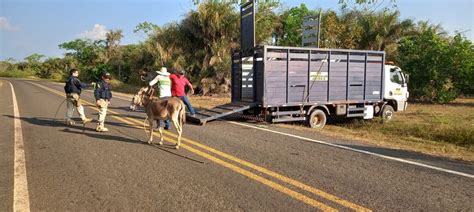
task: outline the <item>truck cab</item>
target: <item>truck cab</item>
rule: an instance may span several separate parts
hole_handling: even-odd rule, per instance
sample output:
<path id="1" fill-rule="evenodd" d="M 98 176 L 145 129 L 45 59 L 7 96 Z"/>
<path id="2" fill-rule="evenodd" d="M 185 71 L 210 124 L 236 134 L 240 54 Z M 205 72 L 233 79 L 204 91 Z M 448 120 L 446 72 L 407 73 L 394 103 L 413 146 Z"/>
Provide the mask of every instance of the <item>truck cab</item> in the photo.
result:
<path id="1" fill-rule="evenodd" d="M 407 84 L 408 84 L 408 75 L 403 73 L 401 69 L 394 65 L 385 65 L 384 72 L 384 82 L 385 86 L 384 99 L 387 103 L 392 106 L 395 111 L 403 111 L 407 109 L 407 102 L 409 95 Z"/>

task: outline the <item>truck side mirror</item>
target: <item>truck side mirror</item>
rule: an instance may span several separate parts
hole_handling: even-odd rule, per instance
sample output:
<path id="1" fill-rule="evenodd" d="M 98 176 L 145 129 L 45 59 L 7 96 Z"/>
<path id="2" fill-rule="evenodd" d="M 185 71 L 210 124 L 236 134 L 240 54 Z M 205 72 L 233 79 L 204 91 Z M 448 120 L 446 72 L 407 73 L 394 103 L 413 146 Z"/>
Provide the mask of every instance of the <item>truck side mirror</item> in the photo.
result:
<path id="1" fill-rule="evenodd" d="M 409 74 L 405 74 L 405 79 L 407 85 L 409 81 Z"/>

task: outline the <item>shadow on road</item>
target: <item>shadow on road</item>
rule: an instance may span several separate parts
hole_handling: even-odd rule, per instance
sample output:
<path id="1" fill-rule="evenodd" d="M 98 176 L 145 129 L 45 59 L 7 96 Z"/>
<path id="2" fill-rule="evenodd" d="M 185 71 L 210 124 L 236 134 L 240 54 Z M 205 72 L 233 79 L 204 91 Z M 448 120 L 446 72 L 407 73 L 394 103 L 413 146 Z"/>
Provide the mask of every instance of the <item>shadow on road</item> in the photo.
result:
<path id="1" fill-rule="evenodd" d="M 112 106 L 108 107 L 110 109 L 123 110 L 121 111 L 132 112 L 130 111 L 128 106 L 119 106 L 121 107 L 117 106 Z M 144 111 L 142 110 L 141 110 L 142 112 Z"/>
<path id="2" fill-rule="evenodd" d="M 61 119 L 56 119 L 41 117 L 20 117 L 20 119 L 29 123 L 42 126 L 61 127 L 66 127 L 64 121 Z M 88 131 L 95 131 L 94 129 L 89 127 L 89 126 L 93 125 L 96 120 L 88 124 L 87 124 L 85 129 L 84 129 L 81 124 L 80 126 L 81 120 L 77 118 L 73 118 L 77 125 L 67 126 L 68 128 L 77 129 Z M 119 127 L 137 129 L 142 129 L 139 127 L 119 122 L 114 122 L 106 121 L 105 124 Z M 13 116 L 9 115 L 3 115 L 10 118 L 14 118 Z"/>
<path id="3" fill-rule="evenodd" d="M 204 162 L 170 151 L 171 149 L 175 151 L 175 146 L 172 144 L 159 146 L 154 144 L 150 145 L 146 142 L 140 139 L 130 135 L 130 133 L 123 132 L 119 129 L 112 129 L 124 136 L 118 136 L 105 133 L 96 132 L 94 128 L 90 128 L 91 123 L 84 128 L 80 125 L 65 126 L 64 122 L 60 120 L 56 119 L 47 118 L 41 117 L 21 117 L 20 120 L 36 125 L 50 127 L 62 127 L 64 128 L 58 131 L 62 132 L 83 135 L 96 139 L 108 141 L 117 141 L 135 144 L 143 145 L 147 145 L 156 148 L 160 150 L 179 157 L 185 159 L 202 164 L 204 164 Z M 106 122 L 106 124 L 120 127 L 133 128 L 143 130 L 142 128 L 137 127 L 121 123 L 113 122 Z M 5 117 L 14 118 L 14 116 L 8 115 L 4 115 Z M 80 120 L 76 118 L 75 122 L 80 122 Z"/>

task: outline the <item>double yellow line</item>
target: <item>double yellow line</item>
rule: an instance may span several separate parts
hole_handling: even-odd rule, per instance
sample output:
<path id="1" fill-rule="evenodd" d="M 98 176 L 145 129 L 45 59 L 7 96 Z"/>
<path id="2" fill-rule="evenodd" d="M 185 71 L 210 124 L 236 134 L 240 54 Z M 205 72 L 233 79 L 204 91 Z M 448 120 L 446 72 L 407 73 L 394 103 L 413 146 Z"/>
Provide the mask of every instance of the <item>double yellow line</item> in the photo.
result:
<path id="1" fill-rule="evenodd" d="M 313 194 L 356 211 L 372 211 L 369 209 L 358 205 L 328 193 L 305 184 L 298 181 L 269 170 L 233 156 L 225 153 L 192 140 L 183 137 L 182 141 L 234 162 L 243 166 L 277 179 L 282 182 L 286 183 Z M 182 143 L 182 147 L 187 150 L 227 168 L 281 192 L 293 198 L 324 211 L 337 211 L 336 209 L 284 186 L 276 182 L 269 180 L 237 166 L 190 146 L 186 144 Z M 122 118 L 120 113 L 110 110 L 107 112 L 114 115 L 112 116 L 118 120 L 141 129 L 143 122 L 132 118 Z M 64 94 L 55 90 L 33 82 L 27 82 L 33 85 L 37 86 L 60 96 L 64 97 Z M 172 137 L 177 138 L 176 134 L 166 131 L 163 132 L 170 137 L 163 137 L 165 140 L 172 143 L 176 143 L 176 140 L 169 138 Z M 87 105 L 93 105 L 95 104 L 82 100 Z M 156 131 L 154 135 L 159 136 Z M 93 107 L 93 109 L 98 110 L 97 108 Z"/>

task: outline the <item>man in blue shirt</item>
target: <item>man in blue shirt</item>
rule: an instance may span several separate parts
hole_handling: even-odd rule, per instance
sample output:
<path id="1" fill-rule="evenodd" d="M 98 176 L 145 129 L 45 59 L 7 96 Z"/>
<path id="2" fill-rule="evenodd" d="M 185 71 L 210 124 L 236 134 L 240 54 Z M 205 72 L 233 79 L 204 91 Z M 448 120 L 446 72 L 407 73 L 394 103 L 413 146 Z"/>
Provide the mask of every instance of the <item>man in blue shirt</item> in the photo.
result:
<path id="1" fill-rule="evenodd" d="M 80 117 L 83 123 L 84 124 L 88 123 L 92 121 L 92 119 L 86 118 L 83 107 L 80 101 L 80 96 L 82 89 L 88 87 L 89 85 L 81 82 L 78 78 L 80 72 L 76 69 L 70 69 L 70 75 L 66 81 L 64 88 L 66 94 L 67 108 L 65 119 L 67 125 L 74 125 L 74 121 L 72 119 L 74 110 L 76 110 Z"/>
<path id="2" fill-rule="evenodd" d="M 104 127 L 104 124 L 107 110 L 108 106 L 110 103 L 110 99 L 112 98 L 112 94 L 110 88 L 110 84 L 109 86 L 111 76 L 109 72 L 104 72 L 102 75 L 101 80 L 97 82 L 96 87 L 94 91 L 94 95 L 96 100 L 96 104 L 99 109 L 98 122 L 96 129 L 96 131 L 101 132 L 106 132 L 109 130 L 108 129 Z"/>

